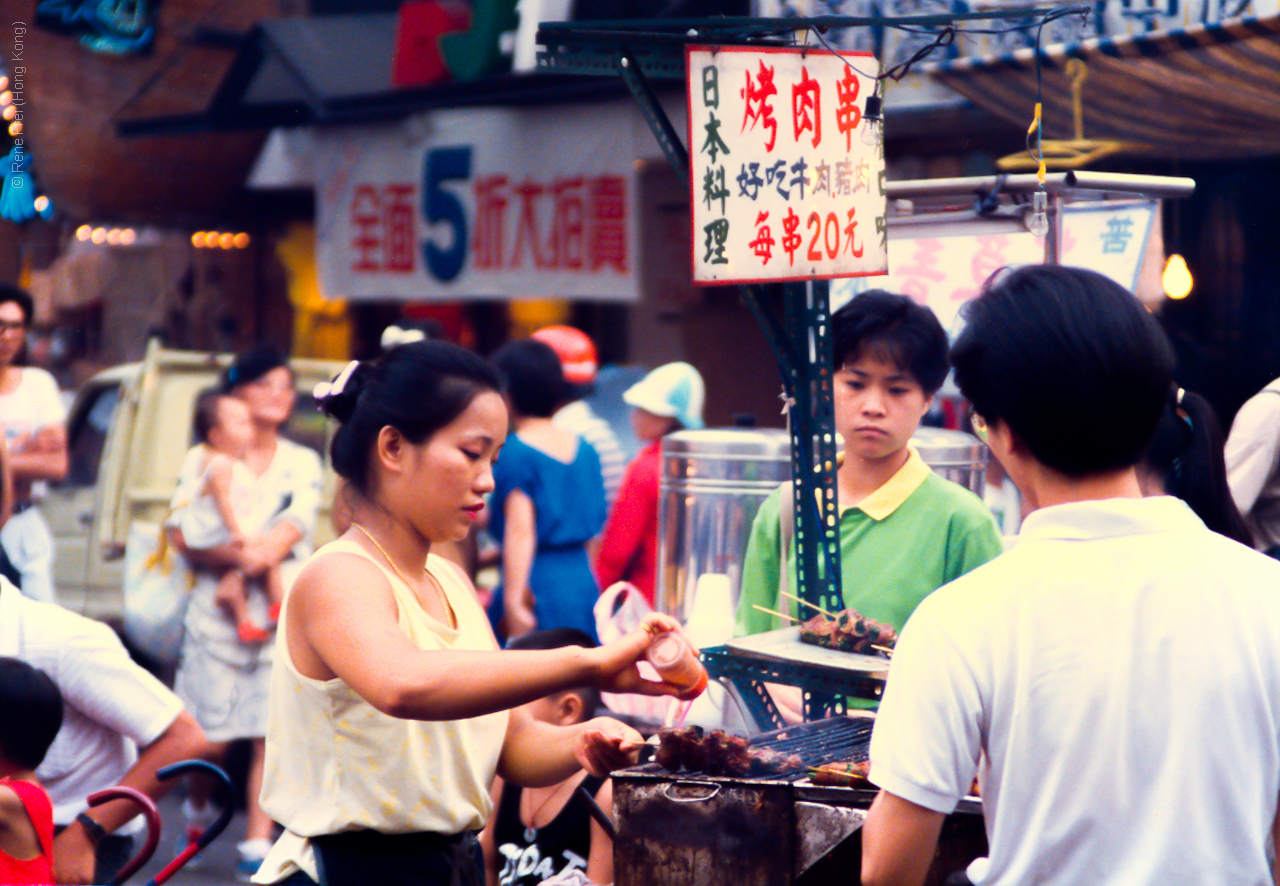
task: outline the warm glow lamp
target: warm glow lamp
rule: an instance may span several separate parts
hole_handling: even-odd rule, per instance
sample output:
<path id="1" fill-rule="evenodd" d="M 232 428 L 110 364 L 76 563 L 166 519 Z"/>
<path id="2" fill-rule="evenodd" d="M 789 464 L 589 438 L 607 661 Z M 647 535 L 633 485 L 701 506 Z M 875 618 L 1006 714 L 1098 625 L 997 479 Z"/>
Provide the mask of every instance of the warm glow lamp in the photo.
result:
<path id="1" fill-rule="evenodd" d="M 1176 300 L 1186 298 L 1192 290 L 1193 284 L 1193 279 L 1185 260 L 1180 254 L 1174 253 L 1168 257 L 1161 279 L 1164 292 L 1171 299 Z"/>

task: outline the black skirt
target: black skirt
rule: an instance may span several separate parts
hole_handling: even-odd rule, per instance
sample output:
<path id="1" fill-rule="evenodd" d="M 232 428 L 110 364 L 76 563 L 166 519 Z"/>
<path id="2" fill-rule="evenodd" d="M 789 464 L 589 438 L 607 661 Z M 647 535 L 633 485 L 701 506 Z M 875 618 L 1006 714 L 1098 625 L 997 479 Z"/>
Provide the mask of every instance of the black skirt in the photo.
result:
<path id="1" fill-rule="evenodd" d="M 311 838 L 316 852 L 320 886 L 402 886 L 481 886 L 485 884 L 483 858 L 475 832 L 447 835 L 425 832 L 398 834 L 386 834 L 370 830 L 358 830 Z"/>

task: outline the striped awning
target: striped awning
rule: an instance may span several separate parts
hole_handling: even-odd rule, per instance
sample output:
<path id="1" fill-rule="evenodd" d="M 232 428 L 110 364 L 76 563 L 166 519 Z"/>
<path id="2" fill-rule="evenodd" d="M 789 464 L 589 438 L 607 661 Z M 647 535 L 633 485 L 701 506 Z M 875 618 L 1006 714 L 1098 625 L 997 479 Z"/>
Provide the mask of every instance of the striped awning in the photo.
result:
<path id="1" fill-rule="evenodd" d="M 1044 138 L 1067 139 L 1073 138 L 1072 81 L 1066 70 L 1067 61 L 1078 58 L 1088 66 L 1082 92 L 1084 138 L 1141 143 L 1145 155 L 1193 160 L 1228 159 L 1280 154 L 1280 17 L 1234 19 L 1227 22 L 1125 38 L 1100 39 L 1046 47 L 1041 54 Z M 1034 50 L 1022 50 L 1002 56 L 958 60 L 926 66 L 921 69 L 985 110 L 1024 127 L 1031 122 L 1037 95 L 1037 74 Z"/>

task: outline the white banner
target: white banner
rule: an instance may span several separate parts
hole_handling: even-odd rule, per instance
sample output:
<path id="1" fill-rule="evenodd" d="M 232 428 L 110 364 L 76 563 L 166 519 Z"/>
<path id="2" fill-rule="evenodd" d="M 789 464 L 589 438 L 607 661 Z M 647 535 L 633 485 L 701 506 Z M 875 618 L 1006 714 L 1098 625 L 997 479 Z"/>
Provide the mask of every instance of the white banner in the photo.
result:
<path id="1" fill-rule="evenodd" d="M 883 274 L 887 268 L 883 152 L 879 123 L 862 119 L 868 96 L 873 95 L 880 66 L 871 54 L 850 53 L 843 57 L 822 50 L 793 48 L 689 47 L 686 55 L 691 176 L 693 282 L 702 284 L 815 279 Z"/>
<path id="2" fill-rule="evenodd" d="M 554 297 L 607 300 L 638 299 L 634 171 L 639 134 L 653 141 L 647 130 L 638 133 L 630 103 L 620 103 L 528 108 L 479 108 L 435 111 L 394 126 L 321 129 L 317 131 L 318 252 L 321 289 L 327 296 L 357 299 L 458 300 L 496 297 Z"/>

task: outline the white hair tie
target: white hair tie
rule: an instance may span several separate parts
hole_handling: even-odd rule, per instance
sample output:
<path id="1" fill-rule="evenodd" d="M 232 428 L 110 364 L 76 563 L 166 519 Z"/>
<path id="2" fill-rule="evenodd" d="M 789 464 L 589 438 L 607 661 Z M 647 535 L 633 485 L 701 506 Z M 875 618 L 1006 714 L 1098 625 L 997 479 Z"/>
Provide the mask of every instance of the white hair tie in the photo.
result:
<path id="1" fill-rule="evenodd" d="M 340 395 L 345 388 L 348 381 L 361 362 L 352 359 L 332 381 L 317 383 L 312 391 L 315 399 L 321 401 Z"/>
<path id="2" fill-rule="evenodd" d="M 423 330 L 414 328 L 406 329 L 402 328 L 397 325 L 391 325 L 384 330 L 380 339 L 381 348 L 386 351 L 396 347 L 426 340 L 427 336 Z"/>

